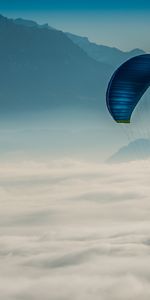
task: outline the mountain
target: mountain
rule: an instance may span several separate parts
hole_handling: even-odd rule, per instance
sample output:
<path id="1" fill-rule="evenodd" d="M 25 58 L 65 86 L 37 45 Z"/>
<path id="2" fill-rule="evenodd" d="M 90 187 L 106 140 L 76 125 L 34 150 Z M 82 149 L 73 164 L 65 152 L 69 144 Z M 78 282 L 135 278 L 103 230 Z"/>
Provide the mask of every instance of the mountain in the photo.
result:
<path id="1" fill-rule="evenodd" d="M 54 30 L 46 26 L 38 26 L 30 21 L 30 26 L 26 26 L 22 22 L 6 18 L 0 15 L 0 95 L 0 100 L 1 112 L 16 111 L 37 110 L 41 109 L 46 110 L 49 108 L 62 107 L 66 106 L 104 110 L 105 108 L 105 92 L 107 84 L 112 72 L 112 67 L 105 63 L 100 63 L 91 58 L 78 46 L 73 43 L 62 31 Z"/>
<path id="2" fill-rule="evenodd" d="M 109 64 L 115 68 L 126 60 L 132 57 L 138 55 L 146 53 L 143 50 L 139 49 L 133 49 L 132 51 L 126 52 L 120 50 L 114 47 L 110 47 L 96 44 L 97 43 L 90 42 L 88 38 L 80 36 L 70 33 L 66 32 L 68 33 L 65 33 L 72 41 L 87 53 L 90 57 L 99 62 Z M 14 22 L 14 23 L 19 25 L 23 25 L 29 27 L 46 28 L 52 30 L 50 29 L 56 30 L 56 29 L 50 26 L 46 23 L 47 24 L 40 25 L 36 22 L 31 20 L 21 19 L 23 18 L 18 18 L 12 21 Z"/>
<path id="3" fill-rule="evenodd" d="M 108 159 L 107 162 L 113 163 L 120 162 L 124 162 L 129 161 L 146 159 L 150 157 L 150 140 L 140 138 L 142 139 L 138 139 L 128 144 L 128 145 L 123 147 Z"/>
<path id="4" fill-rule="evenodd" d="M 41 25 L 40 25 L 36 22 L 31 20 L 21 19 L 23 18 L 18 18 L 16 19 L 12 19 L 13 22 L 18 25 L 23 25 L 28 27 L 32 27 L 43 28 L 50 29 L 51 31 L 51 29 L 55 30 L 54 28 L 48 25 L 48 23 Z"/>
<path id="5" fill-rule="evenodd" d="M 146 53 L 144 51 L 139 49 L 135 49 L 131 51 L 127 52 L 124 52 L 116 48 L 108 47 L 103 45 L 99 45 L 95 43 L 90 42 L 87 37 L 83 37 L 69 33 L 66 33 L 67 36 L 77 45 L 82 49 L 92 58 L 100 62 L 107 63 L 111 65 L 115 68 L 128 59 L 134 56 L 135 56 Z"/>

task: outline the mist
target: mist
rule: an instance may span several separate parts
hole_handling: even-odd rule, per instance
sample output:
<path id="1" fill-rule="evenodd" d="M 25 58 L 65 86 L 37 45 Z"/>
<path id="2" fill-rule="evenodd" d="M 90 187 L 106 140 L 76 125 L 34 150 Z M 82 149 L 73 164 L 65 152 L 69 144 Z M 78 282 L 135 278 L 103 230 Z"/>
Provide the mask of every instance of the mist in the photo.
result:
<path id="1" fill-rule="evenodd" d="M 21 299 L 91 299 L 96 300 L 100 298 L 105 300 L 124 299 L 149 299 L 150 292 L 149 285 L 150 274 L 149 269 L 149 211 L 150 207 L 149 198 L 150 194 L 149 179 L 150 171 L 149 164 L 142 161 L 116 165 L 100 164 L 85 161 L 67 159 L 51 160 L 42 163 L 36 160 L 19 163 L 1 162 L 0 169 L 0 196 L 1 202 L 0 223 L 1 227 L 0 240 L 0 262 L 1 266 L 0 281 L 0 290 L 1 296 L 4 300 Z"/>

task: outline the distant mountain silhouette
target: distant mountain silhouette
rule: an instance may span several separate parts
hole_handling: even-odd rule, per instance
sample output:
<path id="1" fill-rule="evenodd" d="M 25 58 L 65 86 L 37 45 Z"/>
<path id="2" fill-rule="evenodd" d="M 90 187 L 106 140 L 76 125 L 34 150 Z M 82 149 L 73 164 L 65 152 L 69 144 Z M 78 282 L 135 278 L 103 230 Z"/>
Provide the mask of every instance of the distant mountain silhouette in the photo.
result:
<path id="1" fill-rule="evenodd" d="M 105 101 L 105 95 L 108 82 L 112 74 L 114 67 L 114 63 L 118 64 L 121 59 L 125 59 L 127 55 L 119 50 L 103 46 L 94 46 L 104 50 L 98 53 L 100 59 L 96 59 L 93 54 L 90 56 L 88 50 L 72 41 L 69 34 L 67 35 L 61 31 L 51 28 L 48 24 L 40 25 L 33 21 L 21 19 L 9 19 L 0 15 L 0 101 L 1 113 L 13 111 L 42 110 L 65 107 L 99 110 L 104 116 L 107 112 Z M 90 48 L 94 45 L 85 39 Z M 138 50 L 132 52 L 133 55 L 137 54 Z M 78 36 L 78 39 L 82 41 L 84 39 Z"/>
<path id="2" fill-rule="evenodd" d="M 80 47 L 76 45 L 61 31 L 50 29 L 50 26 L 38 26 L 30 21 L 26 27 L 27 21 L 18 21 L 6 18 L 0 15 L 0 102 L 1 112 L 5 111 L 20 110 L 45 110 L 49 108 L 65 106 L 73 106 L 103 110 L 105 109 L 105 91 L 107 84 L 112 72 L 112 67 L 105 63 L 100 63 L 89 57 Z"/>
<path id="3" fill-rule="evenodd" d="M 146 159 L 150 157 L 150 140 L 146 139 L 138 139 L 134 141 L 123 147 L 108 159 L 107 162 L 113 163 L 118 162 L 125 162 L 129 161 Z"/>
<path id="4" fill-rule="evenodd" d="M 97 44 L 89 41 L 87 37 L 83 37 L 69 33 L 66 33 L 67 36 L 76 44 L 82 49 L 92 58 L 100 62 L 107 63 L 111 65 L 116 68 L 118 66 L 126 60 L 134 56 L 135 56 L 146 53 L 143 50 L 139 49 L 135 49 L 131 51 L 127 52 L 124 52 L 120 50 L 119 49 Z"/>
<path id="5" fill-rule="evenodd" d="M 40 25 L 36 22 L 31 20 L 21 19 L 23 18 L 18 18 L 16 19 L 12 19 L 13 22 L 18 25 L 23 25 L 29 27 L 31 27 L 44 28 L 56 30 L 54 28 L 48 25 L 48 23 L 41 25 Z"/>
<path id="6" fill-rule="evenodd" d="M 143 50 L 139 49 L 134 49 L 130 51 L 121 51 L 121 50 L 114 47 L 109 47 L 104 45 L 100 45 L 89 41 L 88 37 L 84 37 L 80 36 L 70 33 L 66 32 L 68 33 L 65 33 L 72 41 L 82 49 L 92 58 L 98 61 L 99 62 L 109 64 L 116 67 L 117 66 L 122 63 L 126 60 L 132 57 L 138 55 L 146 53 Z M 48 23 L 41 25 L 40 25 L 36 22 L 31 20 L 21 19 L 23 18 L 18 18 L 13 20 L 15 24 L 22 25 L 29 27 L 46 28 L 52 30 L 56 30 L 55 28 L 51 27 Z"/>

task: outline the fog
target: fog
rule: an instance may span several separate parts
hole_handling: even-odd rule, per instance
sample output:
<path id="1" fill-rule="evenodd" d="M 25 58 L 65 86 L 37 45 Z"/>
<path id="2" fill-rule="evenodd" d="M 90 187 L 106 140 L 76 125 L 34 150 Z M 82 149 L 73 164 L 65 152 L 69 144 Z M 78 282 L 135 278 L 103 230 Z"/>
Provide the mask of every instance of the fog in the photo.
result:
<path id="1" fill-rule="evenodd" d="M 86 299 L 93 300 L 139 299 L 148 300 L 150 296 L 150 290 L 149 286 L 150 272 L 149 266 L 150 260 L 150 237 L 149 233 L 150 191 L 149 181 L 150 171 L 150 161 L 133 162 L 111 165 L 84 160 L 63 158 L 43 161 L 35 160 L 25 160 L 21 162 L 0 161 L 0 224 L 1 228 L 0 235 L 0 293 L 3 300 L 23 299 L 34 300 L 65 299 L 82 300 Z"/>
<path id="2" fill-rule="evenodd" d="M 13 161 L 20 161 L 36 159 L 41 160 L 67 158 L 94 160 L 100 162 L 104 162 L 121 147 L 129 143 L 126 133 L 121 126 L 119 126 L 112 120 L 108 114 L 106 121 L 103 116 L 98 112 L 92 111 L 62 109 L 58 109 L 41 113 L 19 114 L 0 116 L 0 160 Z"/>

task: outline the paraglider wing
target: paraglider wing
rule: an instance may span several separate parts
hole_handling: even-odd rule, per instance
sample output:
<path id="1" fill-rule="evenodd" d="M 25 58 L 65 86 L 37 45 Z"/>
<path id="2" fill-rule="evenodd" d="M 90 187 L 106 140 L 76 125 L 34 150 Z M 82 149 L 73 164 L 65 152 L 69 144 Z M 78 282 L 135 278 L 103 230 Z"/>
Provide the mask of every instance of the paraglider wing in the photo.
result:
<path id="1" fill-rule="evenodd" d="M 114 120 L 119 123 L 130 123 L 131 116 L 134 109 L 144 93 L 150 85 L 150 54 L 143 54 L 145 55 L 140 55 L 132 58 L 127 61 L 120 66 L 115 72 L 112 77 L 107 88 L 106 101 L 108 109 Z"/>

